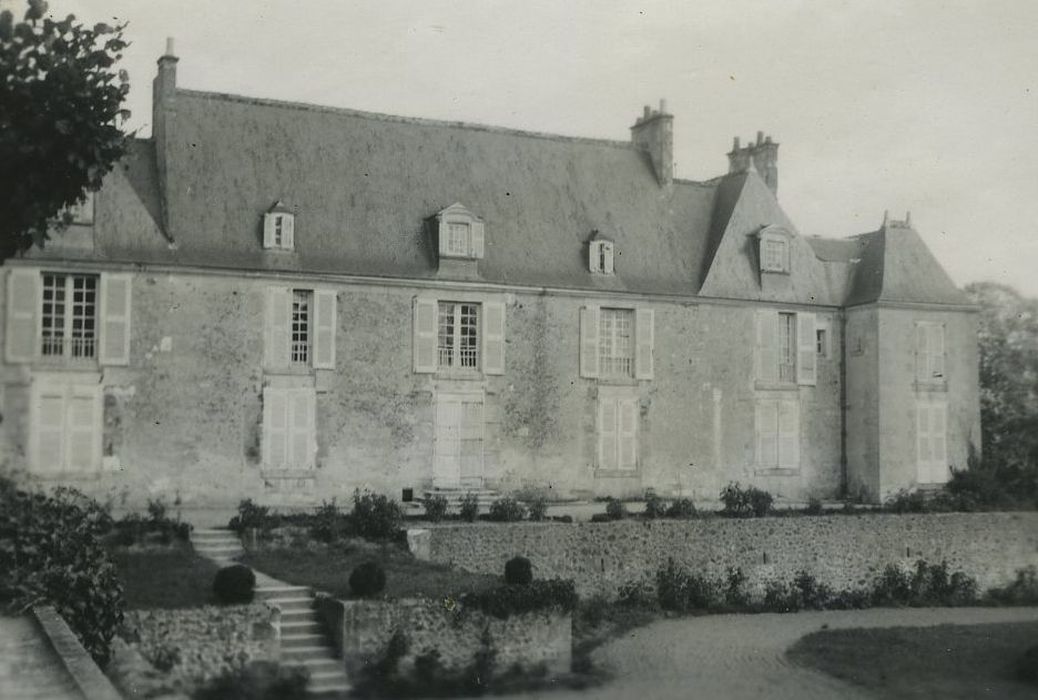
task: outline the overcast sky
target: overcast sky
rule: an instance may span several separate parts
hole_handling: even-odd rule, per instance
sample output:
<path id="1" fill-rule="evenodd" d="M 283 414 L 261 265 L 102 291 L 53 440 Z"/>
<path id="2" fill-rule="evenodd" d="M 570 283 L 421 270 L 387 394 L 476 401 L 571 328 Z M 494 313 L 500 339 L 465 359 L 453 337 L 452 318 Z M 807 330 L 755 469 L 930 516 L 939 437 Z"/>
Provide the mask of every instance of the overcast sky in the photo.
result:
<path id="1" fill-rule="evenodd" d="M 779 199 L 803 235 L 844 236 L 876 229 L 886 208 L 898 219 L 911 209 L 913 223 L 958 284 L 984 279 L 1002 281 L 1038 297 L 1038 77 L 1038 1 L 1020 0 L 842 2 L 838 0 L 630 2 L 539 1 L 255 0 L 49 0 L 54 14 L 71 12 L 88 21 L 129 21 L 132 127 L 150 135 L 150 82 L 167 36 L 175 36 L 179 86 L 405 115 L 475 122 L 563 134 L 625 140 L 642 106 L 666 98 L 674 116 L 676 172 L 682 178 L 705 179 L 724 173 L 733 135 L 747 139 L 761 129 L 779 141 Z"/>

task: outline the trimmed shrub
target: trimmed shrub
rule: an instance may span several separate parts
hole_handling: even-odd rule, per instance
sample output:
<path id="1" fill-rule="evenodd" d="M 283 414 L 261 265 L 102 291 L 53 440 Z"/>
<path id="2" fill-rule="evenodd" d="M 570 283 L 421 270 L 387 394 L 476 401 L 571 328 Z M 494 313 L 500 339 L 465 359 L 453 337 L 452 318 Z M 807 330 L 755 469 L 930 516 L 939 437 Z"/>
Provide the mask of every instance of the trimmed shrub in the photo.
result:
<path id="1" fill-rule="evenodd" d="M 526 515 L 526 509 L 524 505 L 518 501 L 510 497 L 506 497 L 497 500 L 492 503 L 489 510 L 488 519 L 497 522 L 513 522 L 522 521 Z"/>
<path id="2" fill-rule="evenodd" d="M 724 601 L 727 606 L 739 608 L 747 607 L 750 602 L 750 596 L 744 588 L 747 578 L 741 568 L 733 567 L 729 567 L 727 571 L 726 579 L 724 587 Z"/>
<path id="3" fill-rule="evenodd" d="M 804 514 L 813 516 L 818 515 L 822 515 L 824 512 L 822 501 L 816 497 L 811 497 L 803 511 Z"/>
<path id="4" fill-rule="evenodd" d="M 220 569 L 214 577 L 213 590 L 218 601 L 225 604 L 246 604 L 253 601 L 255 589 L 255 575 L 251 568 L 242 564 L 234 564 Z"/>
<path id="5" fill-rule="evenodd" d="M 1004 587 L 991 589 L 988 593 L 989 600 L 1004 605 L 1038 605 L 1038 571 L 1034 565 L 1016 570 L 1016 576 L 1013 582 Z"/>
<path id="6" fill-rule="evenodd" d="M 770 512 L 773 502 L 773 498 L 770 493 L 752 486 L 744 489 L 736 482 L 731 482 L 720 491 L 720 498 L 724 506 L 721 514 L 730 517 L 764 517 Z"/>
<path id="7" fill-rule="evenodd" d="M 473 522 L 477 519 L 479 512 L 479 503 L 477 495 L 471 492 L 465 494 L 461 499 L 459 513 L 461 519 L 467 522 Z"/>
<path id="8" fill-rule="evenodd" d="M 611 520 L 618 520 L 626 518 L 628 514 L 627 510 L 623 502 L 618 499 L 611 497 L 607 499 L 605 514 Z"/>
<path id="9" fill-rule="evenodd" d="M 670 504 L 665 513 L 666 517 L 678 519 L 690 519 L 695 517 L 697 513 L 695 506 L 692 500 L 687 498 L 679 498 Z"/>
<path id="10" fill-rule="evenodd" d="M 384 495 L 366 492 L 362 494 L 358 489 L 353 496 L 354 506 L 349 518 L 352 528 L 358 535 L 367 539 L 378 540 L 390 539 L 397 534 L 403 520 L 403 515 L 399 505 L 394 501 Z"/>
<path id="11" fill-rule="evenodd" d="M 316 511 L 309 519 L 308 531 L 311 537 L 320 542 L 331 543 L 349 534 L 350 528 L 349 518 L 341 512 L 334 498 L 330 501 L 323 501 L 321 505 L 317 507 Z"/>
<path id="12" fill-rule="evenodd" d="M 922 513 L 928 511 L 928 507 L 926 497 L 924 493 L 920 491 L 901 490 L 888 498 L 884 505 L 884 509 L 897 514 L 912 513 Z"/>
<path id="13" fill-rule="evenodd" d="M 645 506 L 643 516 L 649 519 L 657 519 L 665 516 L 667 509 L 667 503 L 654 492 L 650 491 L 646 495 Z"/>
<path id="14" fill-rule="evenodd" d="M 936 565 L 931 565 L 920 559 L 916 564 L 915 570 L 911 572 L 893 565 L 888 565 L 873 586 L 870 598 L 871 605 L 884 606 L 929 606 L 933 605 L 950 606 L 971 604 L 977 601 L 977 582 L 962 572 L 954 572 L 950 576 L 946 562 Z"/>
<path id="15" fill-rule="evenodd" d="M 516 556 L 506 562 L 505 567 L 505 580 L 508 585 L 523 585 L 528 584 L 533 580 L 532 565 L 529 559 L 521 556 Z"/>
<path id="16" fill-rule="evenodd" d="M 272 513 L 270 507 L 259 506 L 250 499 L 243 499 L 238 506 L 238 515 L 232 517 L 228 524 L 228 528 L 236 532 L 240 535 L 247 529 L 269 530 L 281 523 L 279 517 Z"/>
<path id="17" fill-rule="evenodd" d="M 19 613 L 30 605 L 52 604 L 97 663 L 104 667 L 110 654 L 110 643 L 123 617 L 123 587 L 116 570 L 102 544 L 101 537 L 112 528 L 112 520 L 106 508 L 73 488 L 57 488 L 51 496 L 23 491 L 6 479 L 0 479 L 0 604 L 13 613 Z"/>
<path id="18" fill-rule="evenodd" d="M 505 619 L 514 614 L 521 614 L 541 610 L 554 610 L 571 613 L 579 600 L 572 580 L 555 580 L 535 580 L 523 585 L 506 585 L 485 591 L 465 595 L 462 599 L 462 604 L 472 606 L 500 619 Z"/>
<path id="19" fill-rule="evenodd" d="M 448 510 L 448 500 L 442 495 L 436 494 L 423 501 L 423 505 L 426 519 L 432 522 L 438 522 L 444 519 Z"/>
<path id="20" fill-rule="evenodd" d="M 658 571 L 656 585 L 657 595 L 660 605 L 663 609 L 681 612 L 706 609 L 717 603 L 718 595 L 716 583 L 703 576 L 687 572 L 670 558 L 666 566 Z"/>
<path id="21" fill-rule="evenodd" d="M 193 700 L 305 700 L 307 696 L 307 685 L 309 681 L 309 672 L 302 666 L 281 666 L 275 662 L 263 661 L 255 661 L 242 668 L 225 673 L 198 690 L 192 696 Z"/>
<path id="22" fill-rule="evenodd" d="M 527 501 L 528 513 L 529 520 L 537 522 L 545 520 L 547 516 L 547 510 L 548 506 L 546 498 L 541 497 L 536 497 Z"/>
<path id="23" fill-rule="evenodd" d="M 386 575 L 382 566 L 373 560 L 359 565 L 354 569 L 349 578 L 349 585 L 354 594 L 360 597 L 369 597 L 379 594 L 384 590 L 386 583 Z"/>

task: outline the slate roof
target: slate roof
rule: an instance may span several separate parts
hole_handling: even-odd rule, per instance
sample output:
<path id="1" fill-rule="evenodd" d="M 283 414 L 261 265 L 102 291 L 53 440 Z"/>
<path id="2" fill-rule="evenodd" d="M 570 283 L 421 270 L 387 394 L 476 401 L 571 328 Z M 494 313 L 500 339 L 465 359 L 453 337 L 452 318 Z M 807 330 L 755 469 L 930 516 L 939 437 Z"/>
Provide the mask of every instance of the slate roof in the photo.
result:
<path id="1" fill-rule="evenodd" d="M 178 89 L 165 145 L 138 139 L 98 194 L 92 242 L 63 236 L 29 256 L 261 270 L 345 274 L 420 280 L 444 278 L 438 267 L 431 217 L 456 201 L 486 221 L 485 257 L 478 265 L 481 280 L 506 284 L 752 299 L 763 299 L 754 235 L 764 225 L 777 224 L 796 230 L 756 172 L 735 173 L 703 182 L 680 180 L 660 187 L 648 156 L 630 143 L 556 136 L 475 125 L 408 118 Z M 882 300 L 963 303 L 964 299 L 913 230 L 900 227 L 846 239 L 796 238 L 794 273 L 785 301 L 833 306 Z M 262 249 L 262 216 L 277 200 L 296 213 L 294 253 Z M 587 245 L 594 231 L 616 243 L 615 276 L 587 272 Z M 165 192 L 160 191 L 157 160 L 164 147 L 167 165 Z"/>

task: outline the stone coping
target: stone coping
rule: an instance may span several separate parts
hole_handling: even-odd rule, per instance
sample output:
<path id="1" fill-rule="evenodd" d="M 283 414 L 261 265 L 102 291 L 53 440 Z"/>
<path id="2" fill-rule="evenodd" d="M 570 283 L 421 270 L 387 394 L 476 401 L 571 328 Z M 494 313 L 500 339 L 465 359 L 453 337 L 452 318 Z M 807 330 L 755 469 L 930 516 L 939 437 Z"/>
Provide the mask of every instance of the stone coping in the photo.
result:
<path id="1" fill-rule="evenodd" d="M 64 620 L 52 606 L 32 607 L 33 616 L 48 641 L 80 692 L 86 700 L 123 700 L 110 681 L 96 664 Z"/>

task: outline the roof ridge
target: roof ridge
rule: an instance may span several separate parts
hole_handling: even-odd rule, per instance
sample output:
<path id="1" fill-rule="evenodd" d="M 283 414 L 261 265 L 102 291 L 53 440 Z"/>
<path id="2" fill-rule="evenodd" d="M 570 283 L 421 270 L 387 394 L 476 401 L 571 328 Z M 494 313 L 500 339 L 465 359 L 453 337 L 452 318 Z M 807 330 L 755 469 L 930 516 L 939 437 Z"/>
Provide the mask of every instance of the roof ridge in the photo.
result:
<path id="1" fill-rule="evenodd" d="M 234 94 L 177 88 L 177 96 L 182 96 L 215 99 L 265 106 L 338 114 L 380 121 L 428 126 L 455 128 L 542 139 L 637 150 L 632 142 L 572 136 L 460 121 L 442 120 L 420 117 L 412 117 L 301 102 L 254 97 Z"/>

